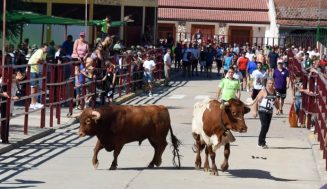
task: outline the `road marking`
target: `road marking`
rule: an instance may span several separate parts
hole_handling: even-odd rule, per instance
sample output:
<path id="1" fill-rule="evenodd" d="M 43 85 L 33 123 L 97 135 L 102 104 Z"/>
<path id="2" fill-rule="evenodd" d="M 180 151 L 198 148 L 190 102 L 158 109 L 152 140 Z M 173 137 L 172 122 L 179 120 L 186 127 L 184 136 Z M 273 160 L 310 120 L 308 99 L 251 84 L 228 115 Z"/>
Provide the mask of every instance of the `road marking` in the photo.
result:
<path id="1" fill-rule="evenodd" d="M 199 100 L 208 99 L 211 97 L 208 95 L 198 95 L 194 97 L 195 100 Z"/>
<path id="2" fill-rule="evenodd" d="M 186 96 L 184 95 L 173 95 L 168 98 L 170 99 L 182 99 Z"/>

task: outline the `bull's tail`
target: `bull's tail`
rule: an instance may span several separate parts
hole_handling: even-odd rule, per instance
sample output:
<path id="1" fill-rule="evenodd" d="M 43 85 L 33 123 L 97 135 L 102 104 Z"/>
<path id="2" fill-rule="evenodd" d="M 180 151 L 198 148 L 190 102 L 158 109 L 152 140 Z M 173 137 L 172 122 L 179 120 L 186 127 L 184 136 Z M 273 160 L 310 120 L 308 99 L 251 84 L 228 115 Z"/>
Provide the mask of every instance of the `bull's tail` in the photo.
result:
<path id="1" fill-rule="evenodd" d="M 176 137 L 173 133 L 172 127 L 170 126 L 171 142 L 172 142 L 173 152 L 172 150 L 173 156 L 173 165 L 176 167 L 180 168 L 181 166 L 181 165 L 180 159 L 181 157 L 179 153 L 179 149 L 178 149 L 181 144 L 180 140 Z M 176 156 L 178 161 L 176 164 Z"/>

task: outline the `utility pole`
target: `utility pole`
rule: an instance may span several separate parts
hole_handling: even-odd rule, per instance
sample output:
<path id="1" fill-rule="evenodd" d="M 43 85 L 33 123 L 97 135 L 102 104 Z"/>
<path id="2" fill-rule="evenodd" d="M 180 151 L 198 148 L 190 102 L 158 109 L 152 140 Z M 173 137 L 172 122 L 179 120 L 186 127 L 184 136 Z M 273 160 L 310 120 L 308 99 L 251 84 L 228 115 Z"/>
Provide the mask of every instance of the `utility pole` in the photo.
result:
<path id="1" fill-rule="evenodd" d="M 4 66 L 6 51 L 5 53 L 6 37 L 6 0 L 3 0 L 3 17 L 2 22 L 3 20 L 3 24 L 2 29 L 3 27 L 2 36 L 2 69 L 1 72 L 3 77 L 4 73 Z"/>

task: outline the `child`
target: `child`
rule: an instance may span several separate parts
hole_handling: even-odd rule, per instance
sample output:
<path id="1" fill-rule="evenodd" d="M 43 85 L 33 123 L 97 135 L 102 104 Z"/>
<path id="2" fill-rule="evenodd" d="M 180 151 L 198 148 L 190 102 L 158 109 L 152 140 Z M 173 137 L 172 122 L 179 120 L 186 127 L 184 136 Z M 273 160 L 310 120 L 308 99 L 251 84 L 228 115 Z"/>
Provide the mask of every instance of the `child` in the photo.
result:
<path id="1" fill-rule="evenodd" d="M 12 76 L 12 81 L 11 94 L 12 98 L 11 96 L 10 112 L 11 117 L 13 114 L 14 106 L 14 102 L 20 98 L 17 95 L 18 89 L 16 77 L 16 76 L 15 72 Z"/>
<path id="2" fill-rule="evenodd" d="M 82 84 L 86 84 L 92 81 L 95 75 L 94 74 L 93 59 L 89 57 L 86 60 L 85 67 L 83 63 L 80 66 L 80 75 L 79 82 Z M 91 85 L 88 85 L 86 88 L 86 94 L 90 93 L 91 91 Z M 89 103 L 90 99 L 91 101 L 92 96 L 89 96 L 85 98 L 86 103 Z"/>
<path id="3" fill-rule="evenodd" d="M 81 93 L 81 87 L 80 74 L 81 74 L 80 70 L 80 66 L 75 66 L 75 91 L 76 99 L 75 103 L 76 101 L 76 105 L 75 109 L 77 110 L 81 110 L 80 102 L 80 98 L 79 100 Z"/>
<path id="4" fill-rule="evenodd" d="M 106 69 L 106 74 L 103 78 L 102 81 L 104 81 L 104 84 L 105 96 L 107 96 L 108 100 L 108 104 L 111 104 L 113 101 L 114 91 L 116 75 L 115 67 L 111 62 L 107 60 L 105 63 Z"/>

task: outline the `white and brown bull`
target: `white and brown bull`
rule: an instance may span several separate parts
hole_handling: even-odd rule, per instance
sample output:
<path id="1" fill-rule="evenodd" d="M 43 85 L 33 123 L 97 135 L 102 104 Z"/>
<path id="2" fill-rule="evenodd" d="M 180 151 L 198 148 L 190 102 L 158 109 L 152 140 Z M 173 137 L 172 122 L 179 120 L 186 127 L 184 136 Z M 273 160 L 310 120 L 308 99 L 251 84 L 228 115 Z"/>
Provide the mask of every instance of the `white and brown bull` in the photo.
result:
<path id="1" fill-rule="evenodd" d="M 192 125 L 192 134 L 195 140 L 195 147 L 196 153 L 195 168 L 200 170 L 201 166 L 201 156 L 200 154 L 203 149 L 205 149 L 205 157 L 204 170 L 209 172 L 209 160 L 208 158 L 209 154 L 212 162 L 211 174 L 218 175 L 218 171 L 215 162 L 215 152 L 220 146 L 224 145 L 224 161 L 221 165 L 221 170 L 225 172 L 228 168 L 228 160 L 230 153 L 230 142 L 233 142 L 235 139 L 232 134 L 230 130 L 238 132 L 243 133 L 247 131 L 247 127 L 244 120 L 244 114 L 250 112 L 250 108 L 241 101 L 237 99 L 232 99 L 227 102 L 223 104 L 216 100 L 211 99 L 207 99 L 200 102 L 197 102 L 194 106 Z"/>

